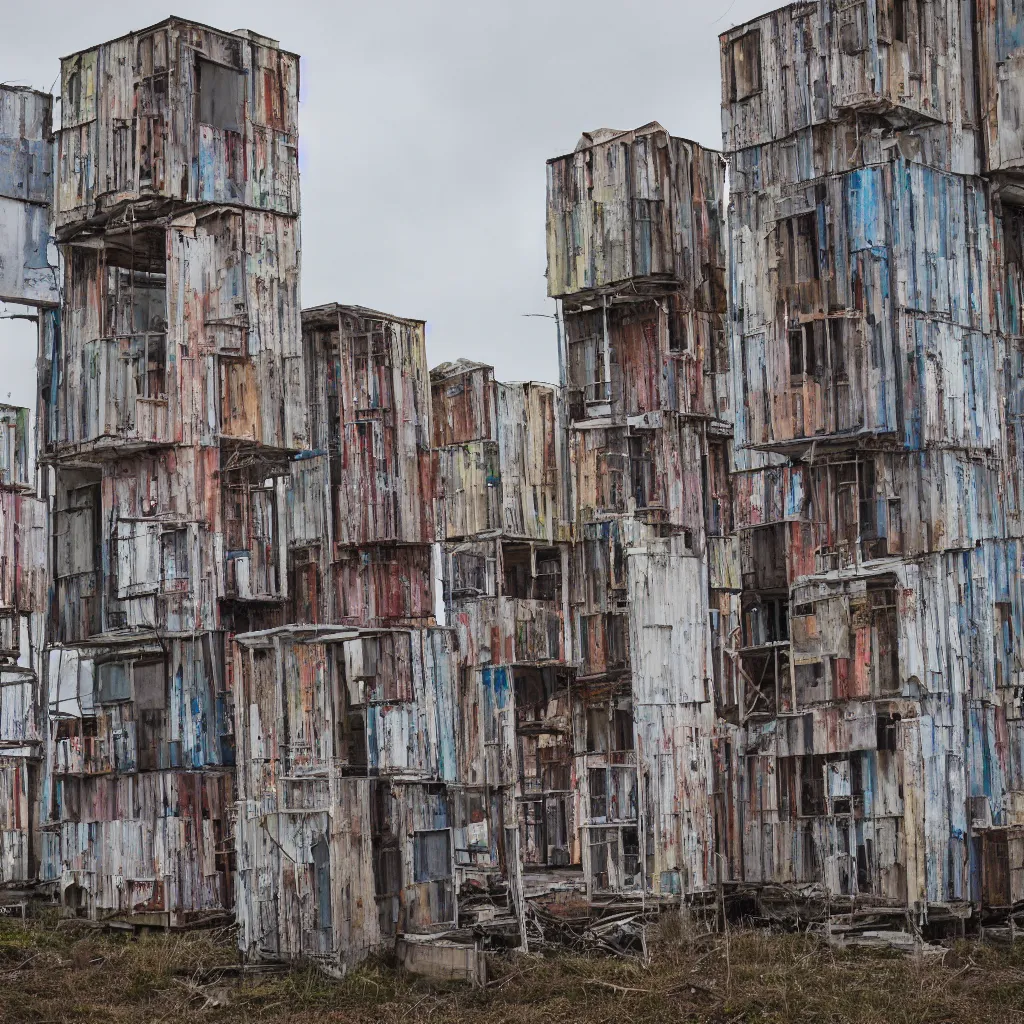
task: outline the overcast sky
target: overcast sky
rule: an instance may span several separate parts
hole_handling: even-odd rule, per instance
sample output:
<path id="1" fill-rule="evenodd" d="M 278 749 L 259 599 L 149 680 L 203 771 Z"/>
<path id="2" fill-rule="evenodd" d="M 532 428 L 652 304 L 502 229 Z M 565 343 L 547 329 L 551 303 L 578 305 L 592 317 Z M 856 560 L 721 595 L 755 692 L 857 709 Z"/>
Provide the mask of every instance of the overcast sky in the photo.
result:
<path id="1" fill-rule="evenodd" d="M 629 129 L 657 119 L 671 132 L 717 148 L 720 144 L 718 33 L 778 5 L 770 0 L 475 0 L 363 0 L 347 2 L 179 0 L 170 10 L 165 0 L 22 3 L 5 0 L 0 38 L 0 80 L 58 92 L 59 57 L 161 20 L 172 13 L 228 30 L 244 27 L 272 37 L 301 56 L 300 129 L 304 306 L 338 300 L 427 320 L 429 365 L 461 356 L 492 362 L 500 379 L 557 379 L 554 321 L 525 314 L 552 314 L 545 287 L 545 160 L 573 150 L 581 132 L 600 127 Z M 35 343 L 32 325 L 0 320 L 0 399 L 33 404 Z"/>

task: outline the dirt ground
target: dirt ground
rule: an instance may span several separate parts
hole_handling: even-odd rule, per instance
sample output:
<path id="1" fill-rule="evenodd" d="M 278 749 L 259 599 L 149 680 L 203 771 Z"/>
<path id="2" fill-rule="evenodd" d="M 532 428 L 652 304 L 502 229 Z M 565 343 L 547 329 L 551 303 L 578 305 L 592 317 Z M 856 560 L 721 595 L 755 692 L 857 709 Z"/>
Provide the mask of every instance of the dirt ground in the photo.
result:
<path id="1" fill-rule="evenodd" d="M 508 954 L 492 958 L 492 981 L 486 989 L 429 983 L 374 960 L 337 982 L 309 967 L 241 975 L 230 932 L 134 938 L 97 932 L 74 922 L 0 923 L 0 1023 L 62 1024 L 69 1022 L 172 1024 L 179 1022 L 409 1022 L 526 1022 L 530 1024 L 649 1021 L 668 1022 L 872 1022 L 928 1024 L 1024 1021 L 1024 941 L 1014 948 L 965 942 L 950 946 L 943 956 L 918 957 L 877 950 L 834 950 L 813 937 L 739 931 L 727 936 L 685 934 L 686 929 L 666 927 L 652 937 L 650 963 L 565 955 L 545 957 Z"/>

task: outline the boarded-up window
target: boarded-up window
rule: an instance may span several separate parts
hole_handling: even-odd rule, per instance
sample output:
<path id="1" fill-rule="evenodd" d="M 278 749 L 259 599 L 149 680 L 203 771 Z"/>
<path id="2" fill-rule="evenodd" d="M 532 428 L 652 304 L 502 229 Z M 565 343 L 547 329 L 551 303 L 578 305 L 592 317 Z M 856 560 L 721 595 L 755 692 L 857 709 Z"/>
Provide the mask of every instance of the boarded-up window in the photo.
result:
<path id="1" fill-rule="evenodd" d="M 421 883 L 451 878 L 451 859 L 450 832 L 446 829 L 416 832 L 414 839 L 414 882 Z"/>
<path id="2" fill-rule="evenodd" d="M 201 123 L 223 130 L 240 133 L 242 129 L 244 102 L 244 75 L 239 71 L 199 58 L 197 62 L 199 101 L 199 119 Z"/>
<path id="3" fill-rule="evenodd" d="M 730 85 L 730 99 L 735 103 L 761 91 L 761 62 L 760 30 L 752 30 L 732 42 L 732 73 Z"/>
<path id="4" fill-rule="evenodd" d="M 156 523 L 132 520 L 120 520 L 117 525 L 116 540 L 118 598 L 123 599 L 157 592 L 160 578 L 159 559 L 160 526 Z"/>
<path id="5" fill-rule="evenodd" d="M 136 705 L 141 710 L 163 710 L 166 706 L 166 666 L 163 660 L 137 661 L 133 668 L 134 684 Z"/>
<path id="6" fill-rule="evenodd" d="M 846 7 L 839 12 L 839 39 L 841 51 L 847 55 L 855 55 L 865 51 L 867 37 L 865 4 L 857 3 Z"/>
<path id="7" fill-rule="evenodd" d="M 118 661 L 101 663 L 97 666 L 98 685 L 97 690 L 98 702 L 103 703 L 117 702 L 129 700 L 131 696 L 127 663 Z"/>

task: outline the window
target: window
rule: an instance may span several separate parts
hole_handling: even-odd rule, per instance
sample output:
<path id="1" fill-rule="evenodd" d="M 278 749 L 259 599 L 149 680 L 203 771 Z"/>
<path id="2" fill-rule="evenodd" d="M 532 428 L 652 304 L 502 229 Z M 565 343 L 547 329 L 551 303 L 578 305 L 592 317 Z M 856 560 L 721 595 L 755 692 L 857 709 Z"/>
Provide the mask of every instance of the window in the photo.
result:
<path id="1" fill-rule="evenodd" d="M 568 380 L 570 388 L 582 390 L 585 403 L 602 403 L 610 400 L 610 392 L 606 374 L 606 364 L 604 314 L 603 310 L 590 310 L 567 317 L 566 324 L 568 351 Z"/>
<path id="2" fill-rule="evenodd" d="M 879 714 L 876 719 L 876 746 L 879 751 L 895 752 L 898 748 L 898 716 Z"/>
<path id="3" fill-rule="evenodd" d="M 809 212 L 782 221 L 779 226 L 781 249 L 780 283 L 784 285 L 798 285 L 820 280 L 818 227 L 816 212 Z"/>
<path id="4" fill-rule="evenodd" d="M 485 555 L 472 552 L 458 552 L 453 555 L 451 561 L 451 596 L 455 597 L 471 595 L 490 595 L 493 589 L 489 584 L 488 560 Z"/>
<path id="5" fill-rule="evenodd" d="M 189 572 L 189 561 L 188 548 L 189 532 L 186 528 L 164 532 L 161 537 L 161 576 L 164 592 L 188 590 Z"/>
<path id="6" fill-rule="evenodd" d="M 77 118 L 81 117 L 80 105 L 81 103 L 81 79 L 79 71 L 73 71 L 68 76 L 67 82 L 66 97 L 68 111 L 72 117 Z"/>
<path id="7" fill-rule="evenodd" d="M 134 423 L 134 398 L 166 398 L 166 335 L 167 331 L 165 241 L 164 232 L 149 230 L 136 233 L 131 251 L 116 249 L 112 246 L 105 251 L 105 304 L 103 310 L 105 337 L 116 342 L 123 367 L 122 387 L 127 427 Z"/>
<path id="8" fill-rule="evenodd" d="M 652 446 L 650 436 L 643 434 L 628 436 L 631 494 L 638 508 L 644 508 L 655 503 L 653 458 L 651 452 Z"/>
<path id="9" fill-rule="evenodd" d="M 801 766 L 800 812 L 803 817 L 823 816 L 826 812 L 825 799 L 824 766 L 823 758 L 813 755 L 803 755 Z"/>
<path id="10" fill-rule="evenodd" d="M 731 64 L 730 99 L 735 103 L 761 91 L 761 64 L 760 31 L 755 29 L 746 33 L 732 43 Z"/>
<path id="11" fill-rule="evenodd" d="M 909 42 L 908 31 L 910 27 L 910 13 L 909 9 L 911 0 L 893 0 L 892 15 L 892 41 Z"/>
<path id="12" fill-rule="evenodd" d="M 242 72 L 200 58 L 197 62 L 200 122 L 218 129 L 239 133 L 242 131 L 244 103 L 244 76 Z"/>
<path id="13" fill-rule="evenodd" d="M 899 625 L 895 589 L 889 585 L 882 585 L 868 591 L 871 621 L 870 649 L 873 663 L 872 667 L 876 683 L 876 694 L 895 694 L 900 692 L 901 682 L 899 667 Z"/>
<path id="14" fill-rule="evenodd" d="M 414 879 L 416 884 L 449 879 L 451 875 L 451 846 L 449 829 L 416 832 L 414 838 Z"/>
<path id="15" fill-rule="evenodd" d="M 791 377 L 798 378 L 817 377 L 822 366 L 821 351 L 823 339 L 823 321 L 817 320 L 791 327 L 788 333 L 789 343 L 790 372 Z"/>
<path id="16" fill-rule="evenodd" d="M 605 768 L 593 768 L 589 770 L 590 814 L 591 820 L 607 820 L 607 773 Z"/>
<path id="17" fill-rule="evenodd" d="M 166 397 L 166 336 L 162 334 L 146 334 L 131 338 L 129 349 L 129 360 L 131 364 L 136 397 L 150 399 L 161 399 Z"/>
<path id="18" fill-rule="evenodd" d="M 536 570 L 534 585 L 534 596 L 536 600 L 555 601 L 560 600 L 561 586 L 561 553 L 556 549 L 538 549 L 535 554 Z"/>
<path id="19" fill-rule="evenodd" d="M 387 375 L 382 373 L 390 365 L 385 323 L 378 320 L 350 321 L 353 329 L 358 328 L 358 332 L 351 335 L 350 348 L 352 367 L 352 388 L 356 409 L 367 410 L 388 407 L 390 403 L 386 386 L 381 383 Z M 393 339 L 391 344 L 396 344 L 397 340 Z"/>
<path id="20" fill-rule="evenodd" d="M 529 600 L 532 596 L 532 583 L 531 550 L 529 545 L 503 544 L 502 549 L 503 595 L 510 598 Z"/>
<path id="21" fill-rule="evenodd" d="M 683 310 L 673 309 L 669 318 L 669 327 L 668 336 L 670 352 L 684 352 L 690 350 L 690 313 Z"/>
<path id="22" fill-rule="evenodd" d="M 97 667 L 97 698 L 100 703 L 110 703 L 130 700 L 131 696 L 127 662 L 101 662 Z"/>
<path id="23" fill-rule="evenodd" d="M 773 598 L 756 597 L 753 603 L 744 610 L 743 618 L 744 634 L 744 646 L 751 647 L 780 642 L 789 641 L 789 601 L 784 597 Z"/>

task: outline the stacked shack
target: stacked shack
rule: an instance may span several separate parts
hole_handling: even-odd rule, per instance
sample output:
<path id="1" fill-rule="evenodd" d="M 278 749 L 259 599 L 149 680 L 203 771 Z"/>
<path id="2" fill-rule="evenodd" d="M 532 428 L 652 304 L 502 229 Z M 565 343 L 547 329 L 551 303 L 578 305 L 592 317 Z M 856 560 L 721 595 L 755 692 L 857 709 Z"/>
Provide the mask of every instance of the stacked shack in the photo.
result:
<path id="1" fill-rule="evenodd" d="M 573 689 L 573 772 L 582 867 L 588 893 L 690 894 L 710 889 L 718 876 L 715 842 L 715 684 L 710 630 L 709 557 L 719 557 L 728 516 L 709 517 L 708 466 L 727 467 L 729 443 L 723 218 L 724 163 L 720 156 L 651 124 L 630 132 L 602 130 L 583 135 L 574 153 L 549 161 L 547 214 L 548 292 L 557 300 L 569 455 L 567 478 L 573 545 L 568 584 L 575 681 Z M 715 603 L 732 604 L 720 573 L 715 575 Z"/>
<path id="2" fill-rule="evenodd" d="M 238 744 L 238 914 L 241 947 L 250 957 L 315 957 L 337 969 L 397 940 L 445 931 L 457 923 L 456 869 L 477 841 L 469 825 L 473 798 L 458 786 L 467 769 L 457 734 L 460 679 L 454 635 L 434 622 L 434 474 L 430 440 L 430 388 L 423 323 L 359 307 L 334 304 L 303 311 L 303 330 L 311 445 L 292 462 L 288 494 L 287 556 L 295 589 L 290 625 L 236 635 L 233 666 Z"/>
<path id="3" fill-rule="evenodd" d="M 174 18 L 63 59 L 55 223 L 64 269 L 62 316 L 40 334 L 40 457 L 49 466 L 53 564 L 47 672 L 49 692 L 48 783 L 43 795 L 43 876 L 55 880 L 64 903 L 84 916 L 165 925 L 189 924 L 229 910 L 233 902 L 232 776 L 235 759 L 233 703 L 224 636 L 239 629 L 267 628 L 283 621 L 288 588 L 284 517 L 291 454 L 308 446 L 300 318 L 297 141 L 298 58 L 252 32 L 225 33 Z"/>
<path id="4" fill-rule="evenodd" d="M 967 916 L 972 903 L 1003 907 L 1024 897 L 1020 872 L 1024 835 L 1021 714 L 1020 293 L 1022 219 L 1017 101 L 1021 35 L 1012 3 L 978 4 L 976 14 L 954 0 L 910 0 L 840 4 L 821 1 L 793 4 L 722 35 L 723 135 L 731 166 L 731 338 L 736 440 L 734 519 L 741 539 L 741 631 L 734 649 L 743 742 L 730 790 L 740 828 L 729 838 L 738 880 L 787 888 L 793 897 L 823 891 L 834 901 L 915 910 L 933 922 Z"/>
<path id="5" fill-rule="evenodd" d="M 565 468 L 560 393 L 554 386 L 535 382 L 495 382 L 493 367 L 466 360 L 441 365 L 431 372 L 433 436 L 438 462 L 438 533 L 442 543 L 442 573 L 446 620 L 457 635 L 460 671 L 460 738 L 467 771 L 463 795 L 468 811 L 469 845 L 458 861 L 467 906 L 476 892 L 490 888 L 493 875 L 505 875 L 505 909 L 522 915 L 522 899 L 534 889 L 579 882 L 578 799 L 572 783 L 571 641 L 568 609 L 569 545 L 565 542 L 563 480 Z M 578 868 L 559 883 L 550 869 Z"/>
<path id="6" fill-rule="evenodd" d="M 47 582 L 46 503 L 37 498 L 30 453 L 30 410 L 0 404 L 0 887 L 16 892 L 39 876 L 38 804 L 46 730 L 43 679 Z M 18 315 L 34 320 L 43 329 L 58 313 L 57 270 L 49 265 L 48 247 L 53 185 L 50 95 L 3 84 L 0 88 L 0 300 L 31 307 Z"/>
<path id="7" fill-rule="evenodd" d="M 558 890 L 583 891 L 592 907 L 751 894 L 778 915 L 852 908 L 942 925 L 1024 904 L 1024 468 L 1024 21 L 1011 0 L 802 0 L 722 35 L 723 135 L 732 192 L 726 215 L 724 158 L 653 123 L 632 131 L 595 130 L 547 167 L 547 282 L 557 313 L 561 385 L 496 382 L 492 366 L 463 360 L 427 370 L 424 323 L 348 304 L 299 310 L 298 58 L 250 31 L 227 33 L 174 18 L 64 59 L 55 175 L 48 95 L 0 85 L 0 300 L 34 307 L 39 339 L 38 486 L 33 481 L 28 411 L 0 405 L 0 885 L 8 892 L 42 879 L 70 911 L 99 921 L 181 927 L 235 912 L 248 958 L 316 958 L 336 970 L 397 942 L 406 962 L 480 980 L 479 936 L 522 946 L 545 919 L 529 902 Z M 62 257 L 62 286 L 47 254 L 52 230 Z"/>

